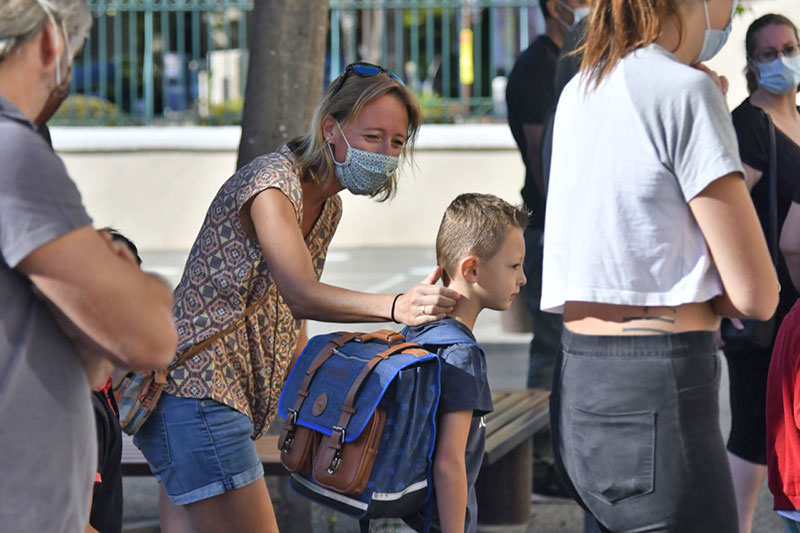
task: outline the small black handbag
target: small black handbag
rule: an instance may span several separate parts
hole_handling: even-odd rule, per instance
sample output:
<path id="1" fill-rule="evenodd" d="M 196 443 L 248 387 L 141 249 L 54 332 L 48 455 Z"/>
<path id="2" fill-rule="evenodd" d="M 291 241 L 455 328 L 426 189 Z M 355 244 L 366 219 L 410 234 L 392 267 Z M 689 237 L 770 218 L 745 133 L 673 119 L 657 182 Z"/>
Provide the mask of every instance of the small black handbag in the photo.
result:
<path id="1" fill-rule="evenodd" d="M 743 328 L 739 329 L 733 324 L 731 320 L 726 318 L 722 320 L 721 329 L 721 336 L 724 343 L 724 349 L 732 351 L 760 349 L 766 348 L 771 345 L 775 329 L 775 315 L 768 320 L 762 321 L 748 319 L 742 320 Z M 770 208 L 769 213 L 768 244 L 774 265 L 777 265 L 778 235 L 777 208 L 777 160 L 775 130 L 774 125 L 769 115 L 762 111 L 768 123 L 769 133 L 769 190 Z"/>

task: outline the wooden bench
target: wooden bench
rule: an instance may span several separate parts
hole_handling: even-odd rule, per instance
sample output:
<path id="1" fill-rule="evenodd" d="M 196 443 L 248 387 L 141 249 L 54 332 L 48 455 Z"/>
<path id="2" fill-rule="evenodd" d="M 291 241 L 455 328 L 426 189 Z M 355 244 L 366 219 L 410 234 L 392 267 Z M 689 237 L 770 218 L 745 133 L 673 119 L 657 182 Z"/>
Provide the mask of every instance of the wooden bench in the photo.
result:
<path id="1" fill-rule="evenodd" d="M 549 425 L 549 391 L 537 389 L 524 390 L 499 390 L 492 393 L 494 411 L 486 416 L 486 442 L 482 465 L 476 484 L 476 494 L 478 502 L 478 522 L 488 525 L 515 525 L 526 524 L 530 518 L 530 499 L 532 488 L 532 470 L 533 434 Z"/>
<path id="2" fill-rule="evenodd" d="M 123 444 L 121 464 L 122 476 L 153 476 L 150 468 L 140 451 L 135 446 L 132 441 L 132 437 L 123 433 Z M 266 435 L 255 442 L 258 453 L 264 467 L 265 475 L 280 476 L 288 474 L 280 463 L 280 455 L 277 447 L 278 435 Z"/>
<path id="3" fill-rule="evenodd" d="M 524 390 L 499 390 L 492 393 L 494 411 L 485 417 L 487 435 L 482 467 L 476 485 L 476 491 L 479 504 L 479 522 L 487 524 L 523 524 L 529 520 L 532 467 L 532 437 L 535 432 L 549 424 L 548 398 L 550 392 L 536 389 Z M 263 464 L 266 475 L 280 476 L 287 475 L 286 470 L 282 467 L 277 446 L 278 435 L 267 435 L 256 441 L 256 448 Z M 141 452 L 133 445 L 131 436 L 123 435 L 122 476 L 148 476 L 152 474 Z"/>

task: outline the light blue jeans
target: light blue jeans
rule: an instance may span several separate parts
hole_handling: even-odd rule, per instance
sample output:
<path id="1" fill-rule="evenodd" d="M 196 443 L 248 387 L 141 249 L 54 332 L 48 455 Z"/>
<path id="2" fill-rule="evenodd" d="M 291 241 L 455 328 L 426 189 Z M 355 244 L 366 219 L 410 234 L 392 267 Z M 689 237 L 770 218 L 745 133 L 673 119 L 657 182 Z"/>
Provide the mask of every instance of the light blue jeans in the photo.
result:
<path id="1" fill-rule="evenodd" d="M 800 522 L 798 522 L 783 516 L 781 516 L 785 527 L 786 533 L 800 533 Z"/>

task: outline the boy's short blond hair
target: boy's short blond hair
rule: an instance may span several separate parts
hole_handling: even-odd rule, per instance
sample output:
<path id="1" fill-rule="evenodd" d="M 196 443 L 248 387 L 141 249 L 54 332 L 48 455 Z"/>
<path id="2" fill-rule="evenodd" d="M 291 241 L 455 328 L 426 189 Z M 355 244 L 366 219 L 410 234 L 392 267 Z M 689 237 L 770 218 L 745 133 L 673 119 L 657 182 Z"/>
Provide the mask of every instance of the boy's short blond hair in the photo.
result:
<path id="1" fill-rule="evenodd" d="M 446 280 L 455 273 L 458 262 L 467 255 L 474 255 L 482 260 L 489 260 L 496 254 L 504 242 L 508 229 L 516 227 L 524 230 L 528 226 L 529 214 L 524 208 L 514 206 L 492 194 L 466 193 L 459 196 L 453 200 L 446 210 L 440 225 L 436 241 L 437 264 L 444 270 Z"/>

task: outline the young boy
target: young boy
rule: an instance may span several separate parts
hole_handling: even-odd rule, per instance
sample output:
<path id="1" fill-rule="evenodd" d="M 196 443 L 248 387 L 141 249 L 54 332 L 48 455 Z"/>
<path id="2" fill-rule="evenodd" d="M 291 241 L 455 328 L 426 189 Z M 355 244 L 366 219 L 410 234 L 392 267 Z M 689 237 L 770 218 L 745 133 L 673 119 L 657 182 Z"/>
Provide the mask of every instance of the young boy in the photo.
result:
<path id="1" fill-rule="evenodd" d="M 117 403 L 111 390 L 112 377 L 108 377 L 103 384 L 95 388 L 92 393 L 92 402 L 95 415 L 98 443 L 98 465 L 93 492 L 89 524 L 84 533 L 118 533 L 122 530 L 123 492 L 121 469 L 122 435 L 119 423 Z M 136 263 L 141 266 L 141 260 L 136 246 L 126 237 L 114 229 L 106 227 L 98 231 L 110 240 L 113 248 L 119 253 L 128 253 L 136 259 Z M 109 362 L 104 368 L 107 375 L 115 369 Z"/>
<path id="2" fill-rule="evenodd" d="M 493 409 L 486 371 L 486 363 L 484 353 L 474 342 L 472 330 L 479 313 L 485 308 L 500 310 L 507 309 L 526 281 L 522 267 L 525 251 L 523 231 L 528 221 L 528 213 L 492 195 L 471 193 L 458 196 L 447 209 L 440 226 L 436 243 L 437 261 L 442 270 L 442 282 L 462 295 L 452 313 L 439 321 L 405 329 L 404 334 L 409 341 L 437 327 L 455 325 L 462 331 L 467 342 L 437 347 L 441 362 L 441 395 L 438 410 L 437 440 L 433 466 L 434 498 L 433 531 L 454 532 L 475 532 L 477 527 L 477 505 L 474 487 L 480 468 L 485 445 L 485 424 L 482 417 Z M 425 509 L 403 519 L 417 531 L 422 531 L 425 520 Z"/>
<path id="3" fill-rule="evenodd" d="M 768 485 L 774 497 L 774 508 L 783 519 L 787 532 L 800 532 L 800 444 L 800 300 L 798 300 L 783 320 L 779 329 L 768 371 L 766 412 Z"/>

